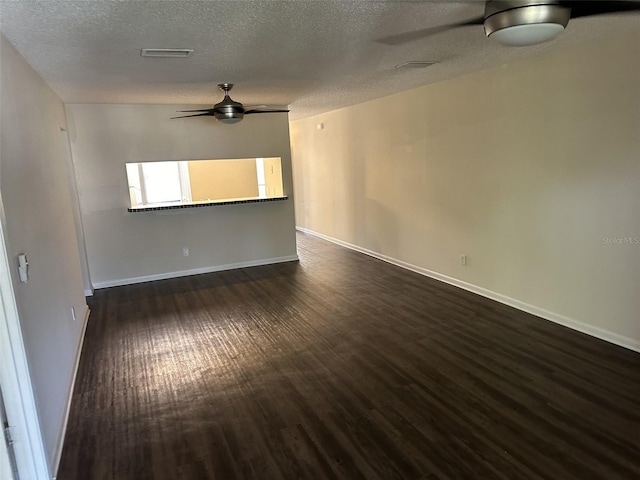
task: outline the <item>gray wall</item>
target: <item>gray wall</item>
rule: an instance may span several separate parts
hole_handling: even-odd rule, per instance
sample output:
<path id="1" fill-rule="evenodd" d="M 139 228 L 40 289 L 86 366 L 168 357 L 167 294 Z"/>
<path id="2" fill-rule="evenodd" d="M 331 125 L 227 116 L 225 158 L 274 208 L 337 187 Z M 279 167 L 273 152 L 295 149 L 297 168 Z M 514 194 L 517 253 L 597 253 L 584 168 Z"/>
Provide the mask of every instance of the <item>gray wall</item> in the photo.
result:
<path id="1" fill-rule="evenodd" d="M 296 194 L 296 217 L 299 226 L 376 253 L 451 282 L 631 348 L 640 349 L 640 294 L 640 87 L 640 34 L 635 31 L 561 52 L 509 64 L 292 123 L 291 128 Z M 459 263 L 462 253 L 468 255 L 468 266 Z M 325 130 L 315 129 L 322 121 Z"/>
<path id="2" fill-rule="evenodd" d="M 66 106 L 91 275 L 95 287 L 101 287 L 240 266 L 296 259 L 293 199 L 277 202 L 208 207 L 162 212 L 128 213 L 129 200 L 125 163 L 147 161 L 268 157 L 281 156 L 285 194 L 293 196 L 288 121 L 287 116 L 282 114 L 249 115 L 240 124 L 224 125 L 210 117 L 170 120 L 183 105 L 94 105 L 72 104 Z M 183 256 L 183 247 L 189 247 L 190 256 Z"/>
<path id="3" fill-rule="evenodd" d="M 66 160 L 63 154 L 61 128 L 66 128 L 64 105 L 6 39 L 0 36 L 1 88 L 0 188 L 4 207 L 7 249 L 10 260 L 17 263 L 17 254 L 27 252 L 30 263 L 30 281 L 25 284 L 19 282 L 16 268 L 11 271 L 22 331 L 44 444 L 50 470 L 53 476 L 60 448 L 84 322 L 86 306 L 73 218 Z M 76 322 L 72 319 L 71 308 L 76 310 Z"/>

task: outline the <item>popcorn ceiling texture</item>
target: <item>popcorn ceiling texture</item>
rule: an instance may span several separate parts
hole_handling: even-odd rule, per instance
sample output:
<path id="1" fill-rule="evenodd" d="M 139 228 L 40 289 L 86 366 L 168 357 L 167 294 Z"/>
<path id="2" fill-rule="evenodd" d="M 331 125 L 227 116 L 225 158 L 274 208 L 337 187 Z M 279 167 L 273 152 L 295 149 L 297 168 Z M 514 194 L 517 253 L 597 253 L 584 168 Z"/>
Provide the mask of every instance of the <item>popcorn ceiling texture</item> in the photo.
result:
<path id="1" fill-rule="evenodd" d="M 625 29 L 638 28 L 639 14 L 614 15 L 572 20 L 566 32 L 554 42 L 526 48 L 508 48 L 486 39 L 481 26 L 464 27 L 397 45 L 381 43 L 385 37 L 466 20 L 483 15 L 483 2 L 474 1 L 320 0 L 146 1 L 78 0 L 0 0 L 0 29 L 65 103 L 135 103 L 212 105 L 222 98 L 215 84 L 222 82 L 234 82 L 233 98 L 245 104 L 290 105 L 292 120 L 347 106 L 530 56 L 565 48 Z M 157 59 L 140 57 L 140 48 L 194 48 L 196 53 L 189 59 Z M 415 60 L 438 61 L 437 65 L 424 69 L 397 70 L 396 65 Z"/>

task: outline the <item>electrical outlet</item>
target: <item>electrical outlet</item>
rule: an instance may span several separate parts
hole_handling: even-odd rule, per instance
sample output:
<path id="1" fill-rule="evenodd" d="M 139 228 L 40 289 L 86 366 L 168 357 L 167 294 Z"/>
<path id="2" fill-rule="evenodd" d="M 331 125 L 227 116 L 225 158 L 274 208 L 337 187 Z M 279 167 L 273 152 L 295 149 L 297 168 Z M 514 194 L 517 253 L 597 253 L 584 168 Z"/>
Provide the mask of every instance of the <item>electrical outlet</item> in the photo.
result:
<path id="1" fill-rule="evenodd" d="M 189 249 L 188 247 L 184 247 L 183 250 L 183 256 L 187 257 L 188 255 L 189 257 Z"/>
<path id="2" fill-rule="evenodd" d="M 465 255 L 461 255 L 460 260 L 461 265 L 467 265 L 467 256 Z"/>

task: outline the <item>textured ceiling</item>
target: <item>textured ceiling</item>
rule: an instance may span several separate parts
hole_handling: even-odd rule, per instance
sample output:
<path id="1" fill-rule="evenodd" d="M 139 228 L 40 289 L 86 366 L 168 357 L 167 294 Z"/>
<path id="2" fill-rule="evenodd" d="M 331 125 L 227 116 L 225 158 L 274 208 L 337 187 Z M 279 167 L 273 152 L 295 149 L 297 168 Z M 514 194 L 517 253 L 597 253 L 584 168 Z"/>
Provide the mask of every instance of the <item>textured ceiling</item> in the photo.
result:
<path id="1" fill-rule="evenodd" d="M 640 14 L 609 15 L 571 20 L 565 33 L 553 42 L 526 48 L 503 47 L 485 37 L 481 26 L 465 27 L 396 44 L 381 40 L 400 34 L 467 20 L 483 14 L 483 1 L 321 0 L 236 0 L 180 1 L 142 0 L 117 1 L 109 0 L 0 0 L 0 29 L 65 103 L 161 103 L 211 105 L 222 99 L 216 83 L 234 82 L 233 98 L 246 104 L 290 105 L 292 119 L 320 113 L 526 57 L 565 48 L 621 30 L 640 28 Z M 142 58 L 140 48 L 193 48 L 193 57 L 184 59 Z M 415 60 L 436 61 L 437 65 L 424 69 L 395 69 L 396 65 Z"/>

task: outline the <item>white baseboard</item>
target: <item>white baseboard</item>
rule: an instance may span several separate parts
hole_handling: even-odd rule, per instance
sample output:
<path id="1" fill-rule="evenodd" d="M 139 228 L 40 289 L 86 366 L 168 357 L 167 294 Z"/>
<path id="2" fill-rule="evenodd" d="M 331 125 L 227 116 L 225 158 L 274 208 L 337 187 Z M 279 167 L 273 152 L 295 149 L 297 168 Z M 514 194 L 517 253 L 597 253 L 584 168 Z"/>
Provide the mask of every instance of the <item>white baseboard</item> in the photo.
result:
<path id="1" fill-rule="evenodd" d="M 94 291 L 92 290 L 94 289 L 85 289 L 84 292 L 85 297 L 88 297 L 93 296 Z"/>
<path id="2" fill-rule="evenodd" d="M 294 261 L 300 260 L 296 254 L 290 256 L 276 257 L 272 258 L 222 265 L 213 266 L 187 270 L 177 271 L 151 275 L 112 280 L 94 283 L 94 289 L 106 288 L 110 287 L 127 285 L 174 278 L 236 269 Z"/>
<path id="3" fill-rule="evenodd" d="M 64 414 L 62 428 L 58 440 L 54 455 L 53 472 L 55 472 L 54 480 L 56 479 L 57 473 L 61 458 L 63 447 L 70 411 L 74 388 L 79 366 L 82 349 L 85 337 L 86 328 L 87 328 L 90 311 L 88 306 L 86 306 L 81 330 L 80 341 L 76 352 L 74 369 L 69 389 L 67 402 Z"/>
<path id="4" fill-rule="evenodd" d="M 318 237 L 336 244 L 406 269 L 466 290 L 534 315 L 547 320 L 634 351 L 640 352 L 640 340 L 618 334 L 547 310 L 463 281 L 420 267 L 396 259 L 358 246 L 302 227 L 295 227 L 300 231 Z"/>

